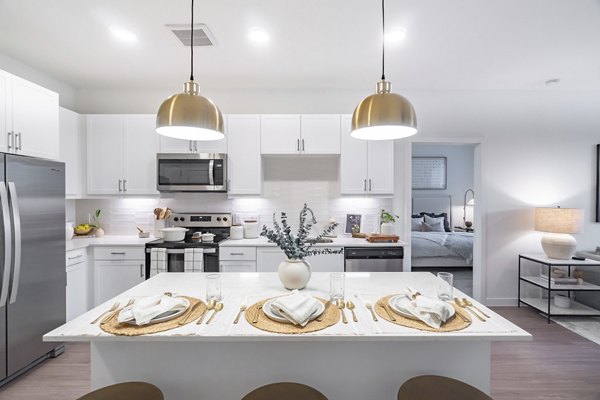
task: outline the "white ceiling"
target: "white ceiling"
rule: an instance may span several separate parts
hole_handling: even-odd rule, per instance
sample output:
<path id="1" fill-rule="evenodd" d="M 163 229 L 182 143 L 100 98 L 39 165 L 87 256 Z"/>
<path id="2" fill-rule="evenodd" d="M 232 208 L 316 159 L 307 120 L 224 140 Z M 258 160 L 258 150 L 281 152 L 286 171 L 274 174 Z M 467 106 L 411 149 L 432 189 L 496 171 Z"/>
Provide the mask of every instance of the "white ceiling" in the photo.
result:
<path id="1" fill-rule="evenodd" d="M 550 89 L 543 82 L 554 77 L 562 79 L 553 89 L 600 89 L 600 0 L 387 0 L 387 27 L 403 26 L 408 36 L 401 44 L 387 46 L 387 76 L 397 90 Z M 218 44 L 213 48 L 196 47 L 195 78 L 203 87 L 244 89 L 339 88 L 348 89 L 373 87 L 380 74 L 380 1 L 374 0 L 196 0 L 196 22 L 207 24 Z M 78 88 L 156 88 L 179 87 L 189 76 L 188 52 L 163 25 L 189 23 L 190 0 L 0 0 L 0 51 Z M 265 28 L 273 36 L 270 45 L 258 47 L 247 42 L 246 32 L 255 25 Z M 107 29 L 112 24 L 134 31 L 140 40 L 134 45 L 117 42 Z"/>

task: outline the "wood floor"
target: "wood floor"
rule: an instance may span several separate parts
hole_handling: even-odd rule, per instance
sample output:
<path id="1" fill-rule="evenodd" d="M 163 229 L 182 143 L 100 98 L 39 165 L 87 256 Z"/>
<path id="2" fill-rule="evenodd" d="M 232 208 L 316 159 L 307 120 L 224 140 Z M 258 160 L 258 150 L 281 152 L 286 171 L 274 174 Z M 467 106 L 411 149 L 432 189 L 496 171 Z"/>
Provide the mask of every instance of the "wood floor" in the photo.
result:
<path id="1" fill-rule="evenodd" d="M 502 342 L 492 344 L 492 397 L 497 400 L 600 400 L 600 346 L 579 336 L 556 324 L 547 325 L 546 320 L 529 308 L 503 307 L 494 310 L 534 335 L 531 342 Z M 85 344 L 66 344 L 66 353 L 55 359 L 49 360 L 38 367 L 0 389 L 0 400 L 74 400 L 90 390 L 89 346 Z"/>

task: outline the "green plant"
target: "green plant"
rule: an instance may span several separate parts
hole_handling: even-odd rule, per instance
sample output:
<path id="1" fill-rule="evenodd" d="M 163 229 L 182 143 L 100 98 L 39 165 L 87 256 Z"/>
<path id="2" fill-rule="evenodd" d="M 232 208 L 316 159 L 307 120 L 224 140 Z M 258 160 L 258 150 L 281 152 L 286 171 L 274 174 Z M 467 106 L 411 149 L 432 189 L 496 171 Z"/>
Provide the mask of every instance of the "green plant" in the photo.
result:
<path id="1" fill-rule="evenodd" d="M 101 209 L 97 209 L 94 214 L 93 219 L 93 224 L 91 224 L 89 225 L 95 228 L 100 228 L 100 221 Z"/>
<path id="2" fill-rule="evenodd" d="M 392 213 L 386 211 L 383 209 L 381 209 L 380 220 L 380 224 L 387 223 L 391 223 L 395 222 L 395 218 L 399 218 L 399 216 L 398 215 L 390 214 Z"/>
<path id="3" fill-rule="evenodd" d="M 318 249 L 313 249 L 314 243 L 307 243 L 308 236 L 311 229 L 317 222 L 311 209 L 305 204 L 300 213 L 299 221 L 300 223 L 296 236 L 291 232 L 291 228 L 288 223 L 288 218 L 285 212 L 281 212 L 281 223 L 277 221 L 275 212 L 273 215 L 273 228 L 269 229 L 266 225 L 263 225 L 261 235 L 278 245 L 284 252 L 287 258 L 291 260 L 301 260 L 310 256 L 322 254 L 339 254 L 344 250 L 334 251 L 328 248 Z M 330 223 L 316 238 L 317 241 L 332 232 L 338 225 L 337 223 Z M 311 217 L 307 218 L 310 211 Z"/>

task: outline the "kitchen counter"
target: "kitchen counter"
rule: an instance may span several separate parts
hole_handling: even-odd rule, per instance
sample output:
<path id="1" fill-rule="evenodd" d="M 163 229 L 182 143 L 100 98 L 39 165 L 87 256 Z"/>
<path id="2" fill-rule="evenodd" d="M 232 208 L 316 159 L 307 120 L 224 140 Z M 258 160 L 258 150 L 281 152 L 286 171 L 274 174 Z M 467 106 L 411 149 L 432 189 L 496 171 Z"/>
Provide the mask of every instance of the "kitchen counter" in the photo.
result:
<path id="1" fill-rule="evenodd" d="M 76 250 L 90 246 L 141 246 L 150 241 L 156 240 L 156 238 L 151 236 L 148 238 L 140 238 L 136 235 L 106 235 L 100 238 L 84 237 L 73 237 L 73 239 L 66 241 L 66 251 Z"/>
<path id="2" fill-rule="evenodd" d="M 333 238 L 333 243 L 319 243 L 315 244 L 315 247 L 403 247 L 407 246 L 407 243 L 400 240 L 396 243 L 371 243 L 363 238 L 356 238 L 341 236 L 342 237 Z M 237 240 L 229 239 L 219 244 L 220 247 L 276 247 L 276 243 L 269 242 L 267 238 L 263 237 L 260 237 L 255 239 L 241 239 Z"/>
<path id="3" fill-rule="evenodd" d="M 474 300 L 475 304 L 492 317 L 484 323 L 474 318 L 470 326 L 461 331 L 432 333 L 395 325 L 381 318 L 375 323 L 365 305 L 366 301 L 373 303 L 382 296 L 399 292 L 409 285 L 427 296 L 436 296 L 438 278 L 429 273 L 346 273 L 346 298 L 355 302 L 358 322 L 340 323 L 314 333 L 291 335 L 269 333 L 256 328 L 243 317 L 238 325 L 232 323 L 242 303 L 248 306 L 259 300 L 287 293 L 279 281 L 276 273 L 233 273 L 221 274 L 224 309 L 210 325 L 192 323 L 161 333 L 133 337 L 109 335 L 90 322 L 116 302 L 124 305 L 130 298 L 169 292 L 204 298 L 207 277 L 201 273 L 165 273 L 155 276 L 45 335 L 43 340 L 64 342 L 75 341 L 91 342 L 91 372 L 93 389 L 122 381 L 149 381 L 161 388 L 167 398 L 190 400 L 202 392 L 203 398 L 231 400 L 241 398 L 252 389 L 270 382 L 285 381 L 298 381 L 316 388 L 332 399 L 360 400 L 394 398 L 400 384 L 412 376 L 424 374 L 444 375 L 469 383 L 489 393 L 491 368 L 491 341 L 530 340 L 531 335 L 509 321 Z M 329 290 L 329 273 L 314 273 L 304 293 L 327 298 Z M 455 288 L 454 296 L 468 297 Z"/>

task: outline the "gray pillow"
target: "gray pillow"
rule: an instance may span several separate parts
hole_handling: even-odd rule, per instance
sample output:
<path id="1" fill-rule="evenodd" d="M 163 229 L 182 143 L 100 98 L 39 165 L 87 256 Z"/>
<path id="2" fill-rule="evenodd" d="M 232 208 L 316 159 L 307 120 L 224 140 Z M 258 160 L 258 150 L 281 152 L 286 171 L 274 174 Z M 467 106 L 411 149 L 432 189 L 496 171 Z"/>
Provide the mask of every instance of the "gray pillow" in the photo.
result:
<path id="1" fill-rule="evenodd" d="M 432 217 L 426 214 L 424 216 L 424 221 L 426 224 L 433 225 L 439 223 L 443 224 L 442 225 L 442 228 L 444 228 L 445 220 L 446 219 L 442 216 L 438 217 Z M 445 230 L 443 229 L 442 229 L 443 232 Z"/>
<path id="2" fill-rule="evenodd" d="M 418 217 L 411 217 L 411 231 L 421 231 L 421 223 L 423 222 L 423 218 L 420 216 Z"/>
<path id="3" fill-rule="evenodd" d="M 421 231 L 424 232 L 445 232 L 443 224 L 443 221 L 439 221 L 432 224 L 427 224 L 429 223 L 423 222 L 421 225 Z"/>

